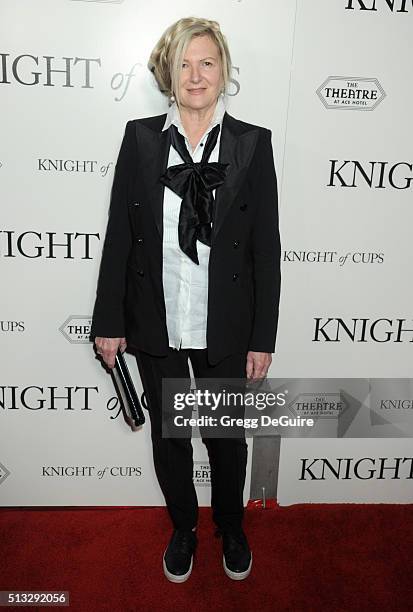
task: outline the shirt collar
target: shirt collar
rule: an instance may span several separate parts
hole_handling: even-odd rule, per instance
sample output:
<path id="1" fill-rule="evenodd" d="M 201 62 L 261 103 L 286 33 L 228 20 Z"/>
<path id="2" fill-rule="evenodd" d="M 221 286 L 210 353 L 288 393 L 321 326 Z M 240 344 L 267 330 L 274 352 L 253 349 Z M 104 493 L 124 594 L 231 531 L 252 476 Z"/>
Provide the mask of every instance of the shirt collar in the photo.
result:
<path id="1" fill-rule="evenodd" d="M 162 129 L 164 131 L 169 128 L 171 124 L 174 124 L 183 135 L 185 135 L 184 129 L 182 125 L 178 106 L 176 102 L 172 102 L 174 103 L 169 107 L 166 118 L 165 123 Z M 226 111 L 226 108 L 223 96 L 220 95 L 218 98 L 214 113 L 207 131 L 208 133 L 215 125 L 219 124 L 222 125 L 223 118 Z"/>

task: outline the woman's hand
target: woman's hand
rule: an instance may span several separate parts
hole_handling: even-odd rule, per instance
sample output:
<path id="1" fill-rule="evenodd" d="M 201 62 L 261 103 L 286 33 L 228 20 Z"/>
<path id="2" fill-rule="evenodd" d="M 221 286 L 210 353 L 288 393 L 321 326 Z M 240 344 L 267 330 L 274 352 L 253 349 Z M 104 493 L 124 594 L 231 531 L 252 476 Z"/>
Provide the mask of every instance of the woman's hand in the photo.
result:
<path id="1" fill-rule="evenodd" d="M 119 348 L 123 353 L 126 348 L 127 344 L 125 338 L 110 338 L 96 337 L 95 340 L 96 351 L 99 356 L 101 356 L 108 368 L 112 369 L 115 364 L 115 357 Z"/>
<path id="2" fill-rule="evenodd" d="M 256 381 L 265 377 L 272 361 L 272 357 L 271 353 L 248 351 L 247 355 L 247 359 L 246 370 L 247 379 Z"/>

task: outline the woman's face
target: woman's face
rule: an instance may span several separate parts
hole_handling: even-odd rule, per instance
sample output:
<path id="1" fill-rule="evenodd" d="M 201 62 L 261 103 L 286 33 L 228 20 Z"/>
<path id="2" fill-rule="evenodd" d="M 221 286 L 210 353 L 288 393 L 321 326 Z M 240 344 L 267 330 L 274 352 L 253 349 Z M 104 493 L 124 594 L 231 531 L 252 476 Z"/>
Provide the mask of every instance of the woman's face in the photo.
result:
<path id="1" fill-rule="evenodd" d="M 223 85 L 221 63 L 218 49 L 216 45 L 208 35 L 201 35 L 193 38 L 188 45 L 185 53 L 181 71 L 179 87 L 180 102 L 182 106 L 197 110 L 205 109 L 215 104 Z"/>

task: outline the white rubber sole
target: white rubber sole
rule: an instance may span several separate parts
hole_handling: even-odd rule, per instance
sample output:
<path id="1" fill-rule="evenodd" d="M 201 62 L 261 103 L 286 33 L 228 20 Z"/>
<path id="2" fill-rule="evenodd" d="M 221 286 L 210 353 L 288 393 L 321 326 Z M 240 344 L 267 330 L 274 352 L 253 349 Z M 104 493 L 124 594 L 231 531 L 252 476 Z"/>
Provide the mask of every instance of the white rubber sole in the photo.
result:
<path id="1" fill-rule="evenodd" d="M 247 578 L 250 573 L 252 566 L 252 552 L 251 554 L 251 558 L 249 566 L 244 572 L 234 572 L 229 569 L 226 565 L 225 561 L 225 557 L 223 554 L 223 564 L 224 570 L 227 576 L 232 579 L 235 580 L 242 580 L 246 578 Z"/>
<path id="2" fill-rule="evenodd" d="M 175 575 L 170 572 L 167 568 L 165 560 L 165 554 L 164 552 L 163 559 L 163 567 L 164 573 L 167 579 L 172 582 L 177 583 L 181 583 L 186 581 L 189 577 L 192 571 L 193 563 L 193 555 L 191 558 L 190 566 L 188 572 L 182 575 Z"/>

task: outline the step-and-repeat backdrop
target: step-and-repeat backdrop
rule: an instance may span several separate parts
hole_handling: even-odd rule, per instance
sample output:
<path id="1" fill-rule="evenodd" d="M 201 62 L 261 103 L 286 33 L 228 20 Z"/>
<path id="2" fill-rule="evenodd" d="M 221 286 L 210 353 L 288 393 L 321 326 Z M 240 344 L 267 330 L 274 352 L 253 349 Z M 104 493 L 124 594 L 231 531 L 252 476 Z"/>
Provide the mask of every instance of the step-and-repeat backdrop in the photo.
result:
<path id="1" fill-rule="evenodd" d="M 0 505 L 145 505 L 164 504 L 152 465 L 149 422 L 136 432 L 126 424 L 110 377 L 95 358 L 88 337 L 116 157 L 127 120 L 166 112 L 167 105 L 146 66 L 150 51 L 166 27 L 181 17 L 195 15 L 218 20 L 228 40 L 234 64 L 227 110 L 237 118 L 271 128 L 279 186 L 282 251 L 282 287 L 278 341 L 269 375 L 280 379 L 303 381 L 302 391 L 291 402 L 304 413 L 339 420 L 343 401 L 321 379 L 365 379 L 370 400 L 375 379 L 388 379 L 375 394 L 374 411 L 363 393 L 355 421 L 369 416 L 370 427 L 362 437 L 347 423 L 345 435 L 327 438 L 292 438 L 262 437 L 249 440 L 249 463 L 245 498 L 276 495 L 281 504 L 323 501 L 413 502 L 412 429 L 413 399 L 410 387 L 413 335 L 411 269 L 412 185 L 411 108 L 412 0 L 153 0 L 5 0 L 0 8 L 0 92 L 2 105 L 0 159 L 1 210 L 0 237 L 1 300 L 0 305 Z M 210 503 L 210 475 L 206 451 L 199 439 L 194 440 L 194 477 L 201 505 Z M 142 392 L 134 357 L 126 356 L 138 389 Z M 320 379 L 318 387 L 305 388 L 305 379 Z"/>

